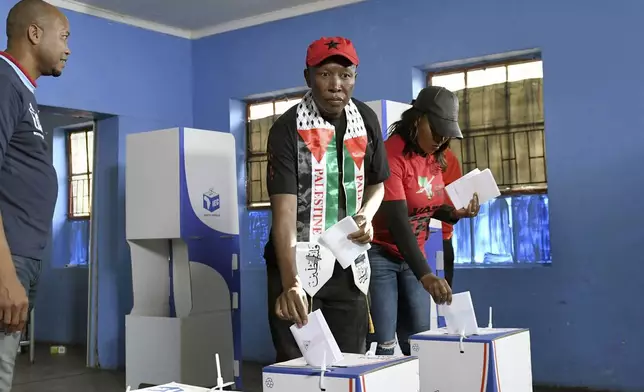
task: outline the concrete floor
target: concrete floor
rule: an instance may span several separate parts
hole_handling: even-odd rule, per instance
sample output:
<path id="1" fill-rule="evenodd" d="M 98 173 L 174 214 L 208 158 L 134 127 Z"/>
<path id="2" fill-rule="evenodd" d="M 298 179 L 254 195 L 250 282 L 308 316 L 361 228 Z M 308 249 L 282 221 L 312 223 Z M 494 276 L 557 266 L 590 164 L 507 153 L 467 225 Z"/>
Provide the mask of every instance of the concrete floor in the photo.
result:
<path id="1" fill-rule="evenodd" d="M 83 349 L 77 348 L 68 348 L 68 353 L 64 355 L 50 355 L 48 347 L 38 347 L 36 352 L 35 363 L 31 365 L 27 354 L 19 354 L 17 361 L 17 365 L 12 392 L 125 392 L 125 377 L 123 372 L 116 372 L 87 369 L 85 365 L 85 353 Z M 262 365 L 254 363 L 244 363 L 242 371 L 245 392 L 262 392 L 262 378 L 261 371 Z M 535 392 L 573 392 L 590 391 L 586 389 L 567 389 L 535 388 Z"/>
<path id="2" fill-rule="evenodd" d="M 58 392 L 66 391 L 73 392 L 79 391 L 96 392 L 125 392 L 123 373 L 92 370 L 85 367 L 85 353 L 83 349 L 73 348 L 68 348 L 68 353 L 64 355 L 50 355 L 48 347 L 38 346 L 36 352 L 34 364 L 29 363 L 28 353 L 18 354 L 12 392 L 35 392 L 39 391 Z"/>
<path id="3" fill-rule="evenodd" d="M 29 363 L 28 353 L 20 354 L 17 359 L 16 370 L 12 392 L 125 392 L 125 372 L 93 370 L 85 367 L 85 352 L 83 348 L 68 348 L 68 352 L 64 355 L 50 355 L 48 346 L 37 346 L 34 364 Z M 242 370 L 245 392 L 262 392 L 262 365 L 254 363 L 245 363 Z"/>

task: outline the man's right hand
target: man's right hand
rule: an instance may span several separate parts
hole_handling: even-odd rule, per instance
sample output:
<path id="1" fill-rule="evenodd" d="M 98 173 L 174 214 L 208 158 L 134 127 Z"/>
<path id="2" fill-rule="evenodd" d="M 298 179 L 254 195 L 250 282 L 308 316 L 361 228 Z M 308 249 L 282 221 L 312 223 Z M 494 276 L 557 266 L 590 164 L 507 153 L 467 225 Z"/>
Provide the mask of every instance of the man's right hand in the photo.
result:
<path id="1" fill-rule="evenodd" d="M 20 282 L 17 277 L 5 277 L 0 278 L 0 323 L 5 333 L 21 332 L 28 318 L 28 312 L 29 304 L 25 289 Z"/>
<path id="2" fill-rule="evenodd" d="M 421 282 L 426 291 L 430 293 L 434 300 L 438 304 L 451 304 L 452 300 L 452 291 L 449 285 L 445 279 L 437 277 L 436 275 L 430 273 L 425 275 L 421 278 Z"/>
<path id="3" fill-rule="evenodd" d="M 299 283 L 297 283 L 283 291 L 276 301 L 275 310 L 277 316 L 282 319 L 294 322 L 299 328 L 308 323 L 308 300 L 305 292 Z"/>

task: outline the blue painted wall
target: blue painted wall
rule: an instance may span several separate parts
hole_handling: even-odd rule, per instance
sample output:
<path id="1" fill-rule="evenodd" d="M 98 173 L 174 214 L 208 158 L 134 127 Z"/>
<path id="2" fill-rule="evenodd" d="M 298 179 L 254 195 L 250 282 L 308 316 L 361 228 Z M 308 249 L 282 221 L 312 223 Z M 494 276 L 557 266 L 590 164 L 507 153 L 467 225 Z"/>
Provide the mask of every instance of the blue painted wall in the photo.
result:
<path id="1" fill-rule="evenodd" d="M 95 217 L 98 225 L 98 314 L 95 322 L 98 338 L 96 345 L 98 355 L 93 357 L 93 362 L 104 368 L 115 368 L 124 365 L 124 315 L 131 310 L 132 299 L 129 249 L 125 241 L 124 198 L 124 147 L 127 134 L 182 125 L 192 126 L 192 70 L 191 43 L 186 40 L 155 33 L 89 16 L 65 11 L 71 23 L 72 35 L 70 42 L 72 54 L 63 77 L 56 79 L 43 77 L 39 82 L 37 97 L 41 105 L 82 110 L 91 112 L 111 114 L 117 117 L 99 122 L 97 136 L 99 141 L 97 150 L 98 162 L 95 170 L 98 184 Z M 86 303 L 86 299 L 78 299 L 71 289 L 52 293 L 60 301 L 68 303 L 75 301 Z M 6 15 L 15 1 L 0 2 L 0 15 Z M 5 29 L 3 16 L 0 28 L 1 32 Z M 46 329 L 43 320 L 37 328 Z"/>
<path id="2" fill-rule="evenodd" d="M 644 309 L 635 302 L 644 295 L 641 243 L 644 211 L 636 206 L 643 190 L 640 172 L 641 160 L 644 94 L 639 86 L 644 80 L 641 47 L 643 3 L 632 1 L 555 1 L 501 0 L 494 2 L 469 1 L 373 0 L 359 4 L 201 39 L 193 43 L 194 97 L 194 126 L 229 131 L 236 135 L 240 154 L 244 153 L 243 113 L 231 115 L 234 99 L 303 85 L 302 75 L 306 46 L 322 35 L 344 35 L 354 40 L 362 61 L 355 95 L 364 100 L 388 99 L 408 102 L 422 83 L 422 74 L 413 68 L 420 65 L 538 47 L 543 49 L 546 130 L 553 266 L 530 269 L 496 269 L 458 270 L 456 278 L 456 290 L 471 289 L 480 320 L 487 320 L 486 307 L 494 306 L 497 326 L 531 327 L 535 382 L 634 389 L 644 389 L 644 379 L 638 373 L 644 339 L 639 327 L 644 324 Z M 260 316 L 266 313 L 262 260 L 255 235 L 249 228 L 249 213 L 242 210 L 242 244 L 244 357 L 271 361 L 272 351 L 267 327 Z M 240 198 L 245 194 L 244 167 L 240 166 Z"/>
<path id="3" fill-rule="evenodd" d="M 181 125 L 234 132 L 238 142 L 240 199 L 244 201 L 244 110 L 238 100 L 247 96 L 300 86 L 306 46 L 321 35 L 346 35 L 355 41 L 362 61 L 356 96 L 364 100 L 385 99 L 408 101 L 422 84 L 422 74 L 414 66 L 534 47 L 543 48 L 546 127 L 553 262 L 552 268 L 527 269 L 459 270 L 456 279 L 457 290 L 470 289 L 483 321 L 488 306 L 494 306 L 497 326 L 530 326 L 533 339 L 534 378 L 539 382 L 631 389 L 644 389 L 644 380 L 638 376 L 644 310 L 630 299 L 643 297 L 644 288 L 636 278 L 644 272 L 639 247 L 644 211 L 636 206 L 643 187 L 636 181 L 618 181 L 617 171 L 624 178 L 639 178 L 640 148 L 644 143 L 642 106 L 644 95 L 638 87 L 644 78 L 640 41 L 644 27 L 638 23 L 644 4 L 625 0 L 613 2 L 571 0 L 566 2 L 517 0 L 440 2 L 373 0 L 357 5 L 255 27 L 190 42 L 68 11 L 74 33 L 70 43 L 74 52 L 62 79 L 42 79 L 37 95 L 41 104 L 117 115 L 98 124 L 97 179 L 98 259 L 98 361 L 104 369 L 124 364 L 124 316 L 131 308 L 131 274 L 128 248 L 124 238 L 124 147 L 126 134 Z M 257 314 L 266 314 L 261 253 L 248 228 L 252 218 L 242 207 L 242 255 L 245 358 L 270 360 L 272 355 L 267 325 L 258 326 Z M 14 1 L 0 3 L 0 13 L 5 16 Z M 261 220 L 255 227 L 265 230 Z"/>

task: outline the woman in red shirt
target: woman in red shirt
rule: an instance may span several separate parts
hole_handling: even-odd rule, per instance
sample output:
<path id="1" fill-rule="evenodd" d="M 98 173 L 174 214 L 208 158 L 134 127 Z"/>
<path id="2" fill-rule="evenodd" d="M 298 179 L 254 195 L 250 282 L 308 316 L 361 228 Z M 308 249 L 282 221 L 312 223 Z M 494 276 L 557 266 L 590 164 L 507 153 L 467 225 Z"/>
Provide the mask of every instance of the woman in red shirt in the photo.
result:
<path id="1" fill-rule="evenodd" d="M 369 254 L 371 269 L 370 295 L 371 301 L 371 314 L 375 332 L 371 339 L 378 343 L 377 355 L 393 354 L 396 343 L 395 337 L 397 332 L 401 349 L 406 356 L 410 354 L 408 339 L 411 335 L 429 329 L 430 305 L 429 292 L 437 304 L 451 303 L 451 289 L 447 282 L 433 274 L 424 255 L 424 246 L 429 234 L 429 223 L 431 218 L 454 224 L 461 218 L 477 216 L 479 207 L 476 195 L 467 208 L 456 210 L 444 202 L 444 187 L 441 167 L 437 159 L 442 154 L 450 138 L 463 138 L 458 123 L 458 98 L 446 88 L 431 86 L 422 90 L 410 108 L 402 114 L 401 119 L 389 128 L 390 136 L 385 144 L 391 175 L 385 182 L 385 198 L 373 221 L 374 237 Z"/>

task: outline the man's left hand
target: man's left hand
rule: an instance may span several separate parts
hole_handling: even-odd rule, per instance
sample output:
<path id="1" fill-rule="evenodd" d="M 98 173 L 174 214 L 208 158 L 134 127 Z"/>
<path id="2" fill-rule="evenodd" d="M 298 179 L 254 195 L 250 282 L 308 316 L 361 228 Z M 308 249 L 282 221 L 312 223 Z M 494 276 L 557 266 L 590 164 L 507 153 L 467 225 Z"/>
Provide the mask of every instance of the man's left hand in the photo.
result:
<path id="1" fill-rule="evenodd" d="M 357 225 L 359 230 L 349 235 L 348 239 L 360 244 L 366 244 L 371 242 L 373 238 L 373 229 L 371 219 L 362 213 L 358 213 L 357 215 L 353 216 L 353 218 Z"/>

